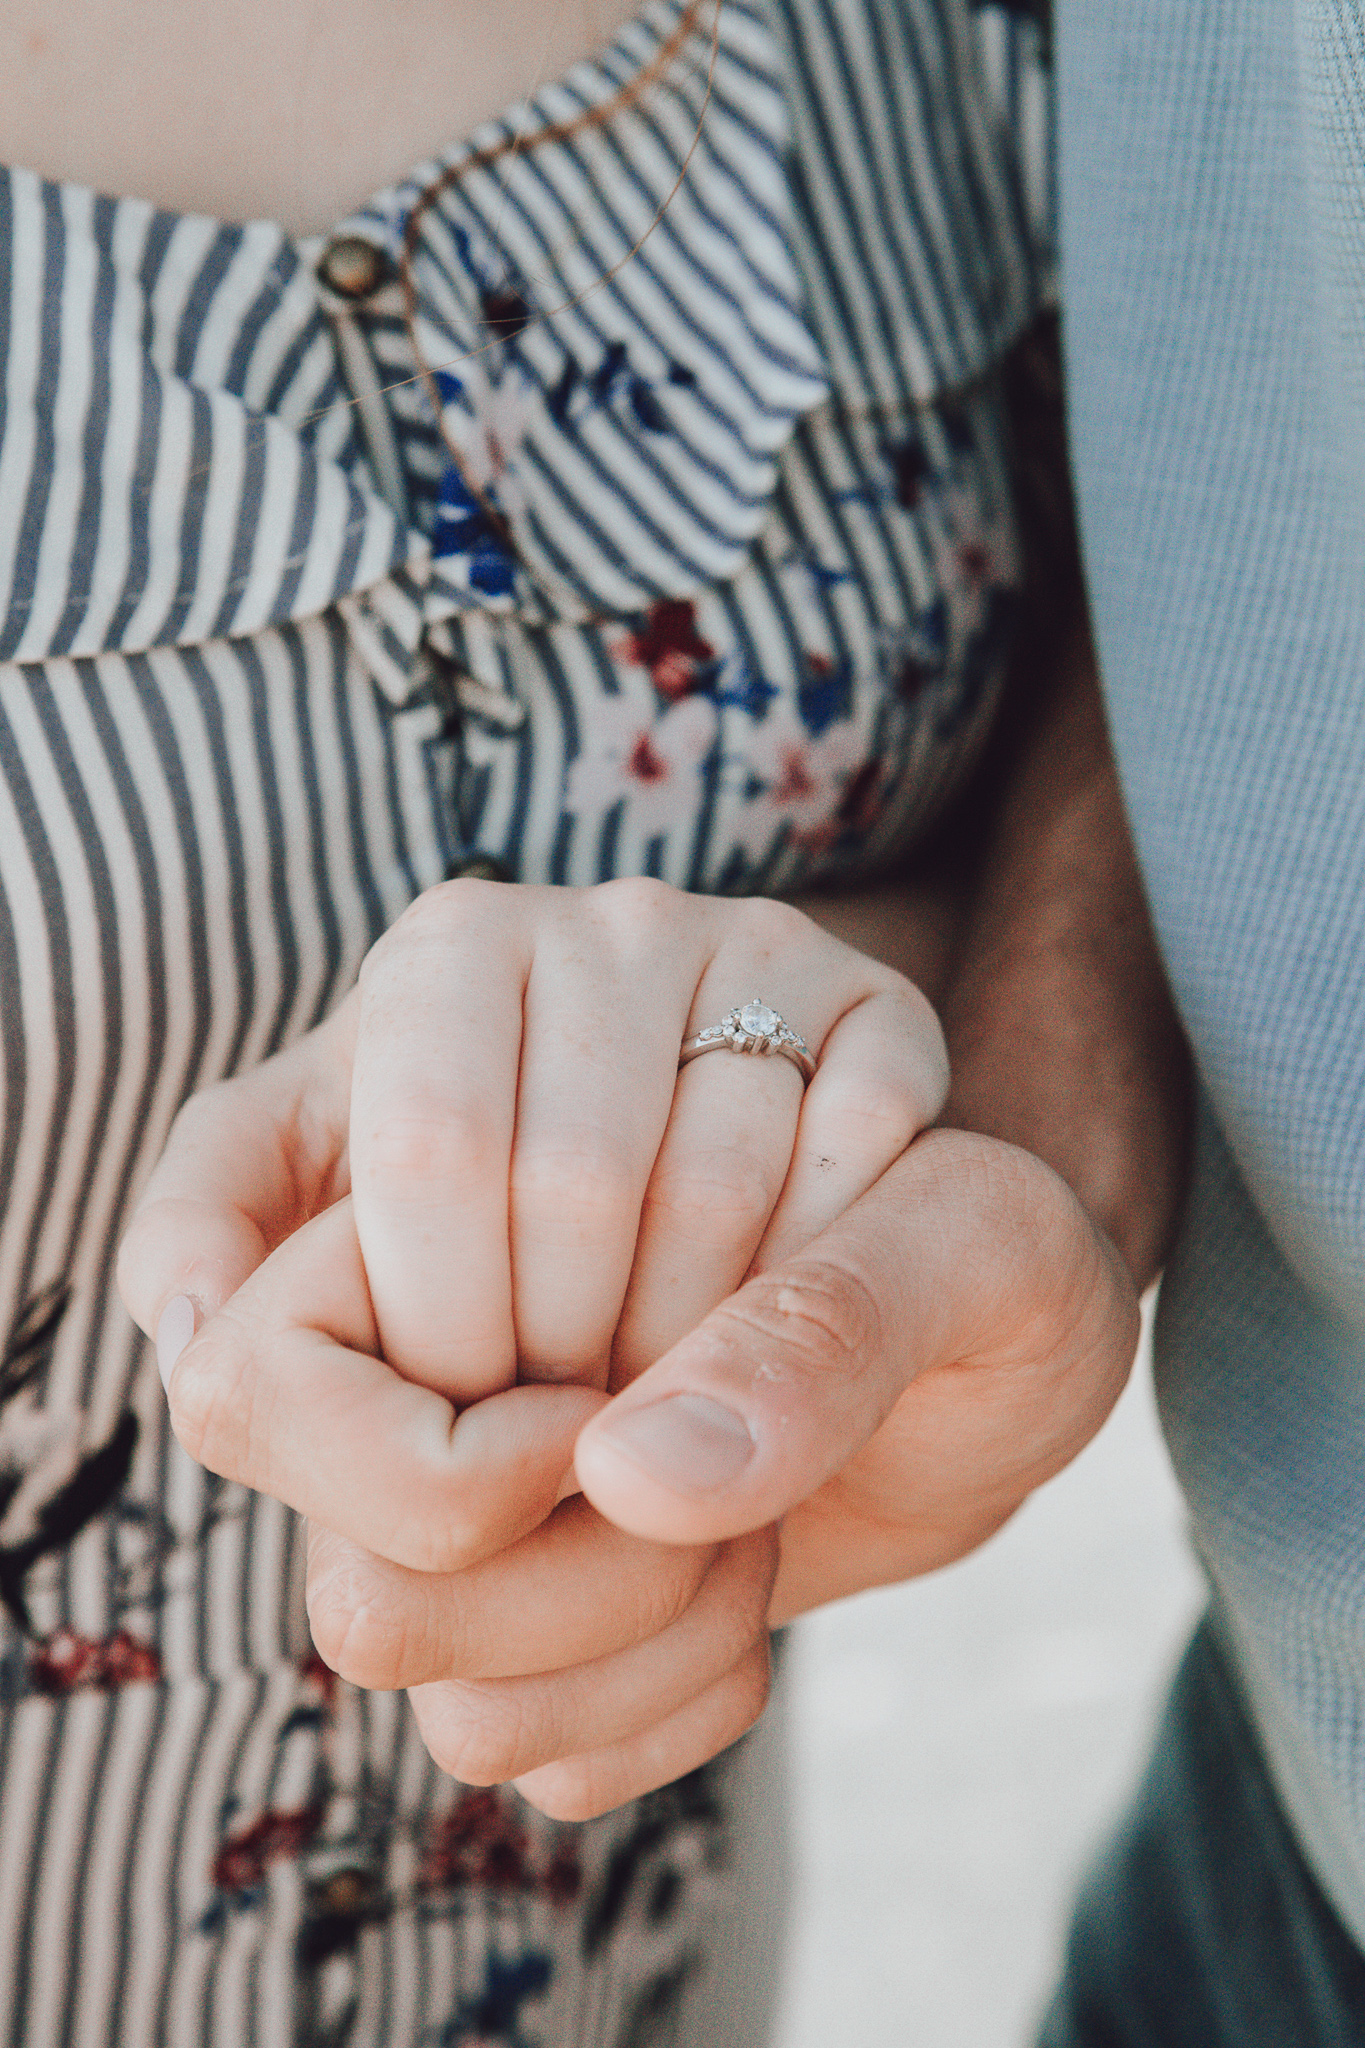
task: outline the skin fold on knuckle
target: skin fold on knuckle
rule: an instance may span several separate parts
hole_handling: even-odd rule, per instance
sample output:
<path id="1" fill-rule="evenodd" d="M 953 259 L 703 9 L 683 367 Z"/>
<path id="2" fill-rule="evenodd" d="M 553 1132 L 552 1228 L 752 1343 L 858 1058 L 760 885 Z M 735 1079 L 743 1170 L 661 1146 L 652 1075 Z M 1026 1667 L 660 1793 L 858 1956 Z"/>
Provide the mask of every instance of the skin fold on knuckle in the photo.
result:
<path id="1" fill-rule="evenodd" d="M 537 1682 L 493 1681 L 478 1683 L 456 1680 L 419 1688 L 412 1697 L 423 1740 L 434 1762 L 447 1775 L 463 1783 L 479 1786 L 501 1784 L 554 1758 L 561 1743 L 544 1710 L 543 1689 Z"/>
<path id="2" fill-rule="evenodd" d="M 518 1148 L 512 1157 L 511 1204 L 517 1230 L 529 1229 L 537 1240 L 586 1247 L 615 1239 L 627 1218 L 633 1231 L 640 1181 L 628 1143 L 596 1127 L 582 1126 Z"/>
<path id="3" fill-rule="evenodd" d="M 709 1247 L 726 1247 L 741 1235 L 762 1227 L 780 1194 L 781 1178 L 764 1157 L 738 1146 L 716 1146 L 689 1158 L 685 1164 L 667 1165 L 656 1174 L 646 1194 L 644 1208 L 651 1221 L 662 1225 L 673 1235 Z"/>
<path id="4" fill-rule="evenodd" d="M 313 1640 L 321 1659 L 345 1681 L 370 1690 L 392 1690 L 430 1677 L 429 1648 L 422 1640 L 425 1630 L 414 1631 L 405 1605 L 394 1600 L 363 1562 L 333 1565 L 306 1589 L 306 1609 Z"/>
<path id="5" fill-rule="evenodd" d="M 269 1463 L 268 1399 L 263 1394 L 256 1352 L 259 1339 L 233 1316 L 230 1306 L 213 1319 L 181 1355 L 172 1374 L 167 1398 L 173 1432 L 188 1455 L 212 1473 L 247 1484 L 262 1485 L 265 1475 L 261 1460 L 263 1450 Z"/>
<path id="6" fill-rule="evenodd" d="M 1032 1177 L 1028 1195 L 1028 1234 L 1032 1248 L 1029 1273 L 1017 1281 L 1017 1292 L 1029 1291 L 1036 1348 L 1059 1372 L 1090 1368 L 1102 1356 L 1120 1361 L 1125 1375 L 1135 1349 L 1139 1326 L 1135 1291 L 1114 1248 L 1100 1236 L 1065 1185 L 1044 1170 Z"/>
<path id="7" fill-rule="evenodd" d="M 905 1151 L 925 1121 L 928 1099 L 909 1070 L 894 1075 L 890 1073 L 833 1075 L 821 1101 L 821 1123 L 836 1133 L 839 1154 L 855 1159 L 891 1163 Z"/>
<path id="8" fill-rule="evenodd" d="M 969 1210 L 988 1230 L 978 1234 L 975 1258 L 976 1342 L 961 1363 L 1021 1377 L 1028 1391 L 1028 1408 L 1038 1420 L 1038 1456 L 1054 1469 L 1093 1435 L 1125 1382 L 1136 1348 L 1139 1325 L 1136 1295 L 1118 1253 L 1095 1229 L 1069 1188 L 1047 1166 L 1012 1147 L 984 1139 L 958 1163 L 968 1176 L 972 1198 Z"/>
<path id="9" fill-rule="evenodd" d="M 651 1545 L 650 1550 L 659 1552 L 655 1568 L 639 1575 L 629 1611 L 630 1629 L 624 1640 L 642 1642 L 658 1637 L 683 1619 L 689 1612 L 705 1584 L 718 1550 L 714 1544 L 700 1547 Z"/>
<path id="10" fill-rule="evenodd" d="M 482 1103 L 414 1086 L 400 1103 L 390 1103 L 356 1132 L 354 1170 L 358 1188 L 404 1206 L 420 1207 L 436 1200 L 465 1197 L 503 1172 L 502 1139 L 495 1121 Z"/>
<path id="11" fill-rule="evenodd" d="M 841 1385 L 866 1373 L 883 1344 L 883 1317 L 872 1286 L 848 1265 L 805 1255 L 747 1282 L 738 1294 L 712 1314 L 712 1334 L 738 1359 L 751 1362 L 756 1371 L 799 1377 L 814 1385 Z"/>
<path id="12" fill-rule="evenodd" d="M 930 1002 L 913 984 L 903 983 L 904 1001 L 908 1008 L 906 1032 L 913 1046 L 917 1081 L 929 1118 L 937 1115 L 947 1097 L 951 1080 L 950 1056 L 941 1020 Z"/>
<path id="13" fill-rule="evenodd" d="M 766 1620 L 778 1559 L 776 1530 L 766 1530 L 726 1544 L 709 1577 L 703 1596 L 698 1597 L 699 1624 L 705 1631 L 704 1654 L 720 1673 L 741 1661 L 766 1635 Z"/>

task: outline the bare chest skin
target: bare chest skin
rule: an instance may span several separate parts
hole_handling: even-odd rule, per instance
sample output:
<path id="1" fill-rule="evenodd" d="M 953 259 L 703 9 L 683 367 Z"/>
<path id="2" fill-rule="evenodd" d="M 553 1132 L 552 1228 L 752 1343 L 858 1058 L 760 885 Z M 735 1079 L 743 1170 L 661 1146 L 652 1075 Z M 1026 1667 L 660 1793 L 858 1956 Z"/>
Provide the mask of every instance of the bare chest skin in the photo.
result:
<path id="1" fill-rule="evenodd" d="M 0 161 L 104 191 L 229 220 L 274 219 L 297 235 L 322 230 L 433 151 L 451 143 L 597 49 L 637 10 L 638 0 L 6 0 L 0 12 Z"/>

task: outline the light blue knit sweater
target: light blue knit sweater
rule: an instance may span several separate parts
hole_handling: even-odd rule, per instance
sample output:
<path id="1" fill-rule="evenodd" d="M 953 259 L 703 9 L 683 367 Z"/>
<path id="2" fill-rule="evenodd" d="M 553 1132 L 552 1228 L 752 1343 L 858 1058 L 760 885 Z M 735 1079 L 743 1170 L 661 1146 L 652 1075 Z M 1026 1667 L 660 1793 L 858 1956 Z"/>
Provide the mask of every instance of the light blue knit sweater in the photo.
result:
<path id="1" fill-rule="evenodd" d="M 1207 1089 L 1193 1202 L 1162 1296 L 1157 1365 L 1164 1421 L 1203 1553 L 1280 1789 L 1308 1855 L 1357 1940 L 1365 1944 L 1365 9 L 1331 0 L 1064 0 L 1060 30 L 1063 256 L 1076 466 L 1097 627 L 1121 769 L 1160 935 Z"/>

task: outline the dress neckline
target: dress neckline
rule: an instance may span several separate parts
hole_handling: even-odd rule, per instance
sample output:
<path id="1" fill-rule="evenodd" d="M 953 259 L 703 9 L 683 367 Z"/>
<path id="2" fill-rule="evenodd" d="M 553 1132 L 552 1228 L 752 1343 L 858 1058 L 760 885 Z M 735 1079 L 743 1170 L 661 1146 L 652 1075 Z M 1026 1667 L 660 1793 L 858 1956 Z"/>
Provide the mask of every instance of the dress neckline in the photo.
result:
<path id="1" fill-rule="evenodd" d="M 692 0 L 646 0 L 600 48 L 578 59 L 556 77 L 478 123 L 464 136 L 431 152 L 321 228 L 296 234 L 268 213 L 235 220 L 205 208 L 169 206 L 134 192 L 111 192 L 80 179 L 56 178 L 23 163 L 0 163 L 0 175 L 29 175 L 50 191 L 141 210 L 170 223 L 195 222 L 224 232 L 257 233 L 272 231 L 306 260 L 313 260 L 327 243 L 366 224 L 400 218 L 418 195 L 460 163 L 501 142 L 520 138 L 528 148 L 572 108 L 586 113 L 606 106 L 653 61 L 676 30 Z M 712 17 L 705 6 L 692 35 L 710 37 Z M 713 0 L 717 18 L 726 0 Z"/>

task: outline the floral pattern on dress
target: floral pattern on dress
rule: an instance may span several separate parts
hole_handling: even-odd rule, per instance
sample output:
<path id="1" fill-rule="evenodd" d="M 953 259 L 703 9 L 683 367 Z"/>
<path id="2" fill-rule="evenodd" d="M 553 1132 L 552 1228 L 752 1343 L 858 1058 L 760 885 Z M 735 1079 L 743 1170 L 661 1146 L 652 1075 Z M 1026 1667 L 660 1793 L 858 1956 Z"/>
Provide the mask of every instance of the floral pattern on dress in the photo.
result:
<path id="1" fill-rule="evenodd" d="M 34 1620 L 34 1581 L 40 1567 L 67 1549 L 95 1521 L 120 1505 L 119 1498 L 131 1467 L 139 1433 L 136 1415 L 125 1411 L 105 1440 L 87 1448 L 88 1422 L 82 1411 L 41 1400 L 41 1389 L 72 1294 L 67 1284 L 58 1282 L 35 1294 L 18 1314 L 0 1357 L 0 1605 L 26 1648 L 26 1680 L 35 1692 L 58 1696 L 91 1689 L 107 1691 L 156 1680 L 162 1675 L 156 1649 L 122 1626 L 102 1637 L 83 1636 L 65 1623 L 44 1631 Z"/>
<path id="2" fill-rule="evenodd" d="M 840 829 L 840 809 L 845 790 L 866 762 L 867 736 L 852 718 L 831 723 L 816 737 L 789 702 L 775 705 L 768 717 L 751 735 L 745 757 L 755 783 L 761 785 L 740 814 L 734 830 L 735 842 L 755 859 L 765 858 L 781 830 L 793 842 L 811 849 L 823 849 Z"/>
<path id="3" fill-rule="evenodd" d="M 571 814 L 594 814 L 622 804 L 624 818 L 646 838 L 665 831 L 696 815 L 700 799 L 700 774 L 716 740 L 719 722 L 715 705 L 704 696 L 687 696 L 660 715 L 623 698 L 605 698 L 583 748 L 565 772 L 564 807 Z"/>

